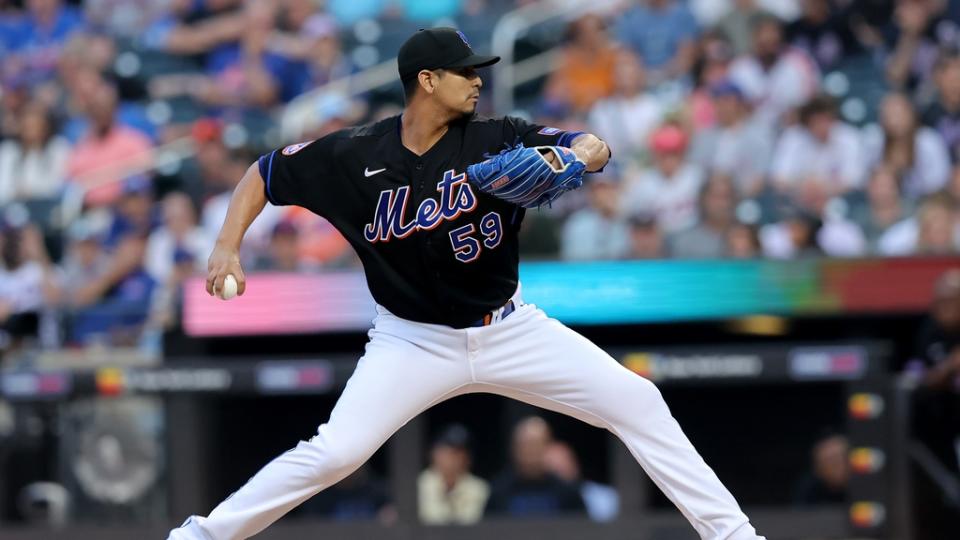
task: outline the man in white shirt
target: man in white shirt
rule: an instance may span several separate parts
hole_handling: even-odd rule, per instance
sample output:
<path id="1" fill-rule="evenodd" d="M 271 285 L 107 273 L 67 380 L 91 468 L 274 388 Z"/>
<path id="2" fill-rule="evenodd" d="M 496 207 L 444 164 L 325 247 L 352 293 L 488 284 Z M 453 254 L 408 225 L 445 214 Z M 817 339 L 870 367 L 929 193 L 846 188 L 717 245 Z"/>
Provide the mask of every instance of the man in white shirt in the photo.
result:
<path id="1" fill-rule="evenodd" d="M 799 125 L 788 128 L 780 138 L 775 148 L 771 171 L 773 186 L 776 190 L 789 196 L 805 209 L 819 215 L 830 198 L 861 187 L 865 176 L 862 142 L 859 131 L 838 119 L 834 101 L 829 96 L 818 96 L 801 108 Z"/>
<path id="2" fill-rule="evenodd" d="M 657 130 L 651 138 L 651 146 L 654 156 L 654 166 L 643 171 L 626 186 L 622 201 L 621 211 L 626 215 L 632 215 L 640 211 L 650 211 L 656 215 L 657 223 L 665 234 L 674 233 L 692 226 L 696 223 L 698 215 L 698 198 L 703 180 L 703 172 L 698 166 L 685 160 L 688 137 L 678 126 L 666 125 Z"/>
<path id="3" fill-rule="evenodd" d="M 772 134 L 751 120 L 749 106 L 741 89 L 731 81 L 722 81 L 709 87 L 716 114 L 716 125 L 698 133 L 693 140 L 690 156 L 691 161 L 714 174 L 720 174 L 732 179 L 740 197 L 753 197 L 762 190 L 772 153 Z"/>
<path id="4" fill-rule="evenodd" d="M 198 274 L 206 267 L 204 260 L 206 254 L 213 245 L 213 241 L 206 231 L 197 225 L 195 208 L 189 197 L 181 192 L 171 192 L 162 200 L 163 225 L 151 233 L 147 242 L 145 257 L 145 269 L 158 283 L 164 283 L 174 270 L 174 254 L 178 249 L 186 251 L 193 256 Z"/>
<path id="5" fill-rule="evenodd" d="M 589 111 L 588 122 L 591 131 L 604 139 L 610 147 L 618 149 L 618 159 L 630 158 L 641 153 L 650 134 L 662 121 L 665 113 L 664 105 L 652 93 L 646 92 L 646 76 L 644 67 L 636 56 L 629 52 L 624 51 L 619 54 L 619 60 L 615 67 L 615 94 L 598 102 Z"/>
<path id="6" fill-rule="evenodd" d="M 785 114 L 809 100 L 820 88 L 820 72 L 812 58 L 803 52 L 784 43 L 782 23 L 771 15 L 756 19 L 753 28 L 753 50 L 751 54 L 740 57 L 731 64 L 729 76 L 744 92 L 756 108 L 757 118 L 771 128 L 776 128 Z"/>

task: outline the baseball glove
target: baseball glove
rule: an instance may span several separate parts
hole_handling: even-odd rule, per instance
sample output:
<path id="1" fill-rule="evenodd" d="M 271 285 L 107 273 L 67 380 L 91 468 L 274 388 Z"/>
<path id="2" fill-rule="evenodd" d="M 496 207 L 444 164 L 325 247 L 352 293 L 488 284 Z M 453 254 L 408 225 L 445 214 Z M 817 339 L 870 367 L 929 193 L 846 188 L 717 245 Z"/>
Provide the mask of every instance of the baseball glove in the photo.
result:
<path id="1" fill-rule="evenodd" d="M 526 208 L 534 208 L 550 203 L 563 193 L 581 187 L 586 166 L 570 148 L 555 146 L 526 147 L 522 144 L 518 144 L 482 162 L 468 166 L 467 171 L 468 180 L 482 191 L 499 198 Z M 561 166 L 554 168 L 547 160 L 547 153 L 554 154 Z"/>

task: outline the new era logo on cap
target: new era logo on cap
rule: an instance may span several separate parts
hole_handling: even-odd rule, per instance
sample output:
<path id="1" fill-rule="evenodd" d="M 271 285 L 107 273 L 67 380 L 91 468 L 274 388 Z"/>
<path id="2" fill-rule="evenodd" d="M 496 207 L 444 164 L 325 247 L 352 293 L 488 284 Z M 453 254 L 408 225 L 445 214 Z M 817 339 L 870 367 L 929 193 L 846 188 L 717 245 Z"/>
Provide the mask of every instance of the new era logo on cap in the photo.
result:
<path id="1" fill-rule="evenodd" d="M 472 47 L 463 32 L 457 29 L 456 33 L 461 39 L 468 47 Z"/>

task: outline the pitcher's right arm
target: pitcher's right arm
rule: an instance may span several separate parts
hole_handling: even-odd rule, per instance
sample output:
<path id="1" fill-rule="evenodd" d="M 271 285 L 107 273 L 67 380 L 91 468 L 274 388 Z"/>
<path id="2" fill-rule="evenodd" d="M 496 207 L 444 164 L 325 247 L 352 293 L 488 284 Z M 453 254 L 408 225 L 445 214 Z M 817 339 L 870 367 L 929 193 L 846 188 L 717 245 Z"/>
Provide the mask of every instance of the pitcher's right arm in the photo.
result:
<path id="1" fill-rule="evenodd" d="M 213 250 L 208 260 L 208 272 L 206 289 L 209 294 L 214 295 L 214 291 L 222 290 L 224 278 L 229 274 L 233 274 L 238 283 L 238 295 L 243 295 L 245 288 L 245 277 L 241 267 L 239 255 L 240 245 L 244 235 L 251 224 L 264 208 L 267 202 L 264 186 L 264 181 L 260 173 L 258 163 L 255 162 L 249 167 L 232 195 L 226 216 Z"/>

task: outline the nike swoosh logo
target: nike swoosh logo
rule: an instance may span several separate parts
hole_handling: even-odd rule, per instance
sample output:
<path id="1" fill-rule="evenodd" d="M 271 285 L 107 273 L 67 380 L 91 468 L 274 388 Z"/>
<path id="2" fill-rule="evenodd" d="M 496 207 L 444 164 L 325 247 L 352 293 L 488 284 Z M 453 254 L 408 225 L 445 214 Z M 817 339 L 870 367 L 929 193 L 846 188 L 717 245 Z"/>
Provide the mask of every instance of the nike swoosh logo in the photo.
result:
<path id="1" fill-rule="evenodd" d="M 365 167 L 364 172 L 365 177 L 369 177 L 368 178 L 386 170 L 386 168 L 383 168 L 371 171 L 367 168 L 366 169 Z"/>

